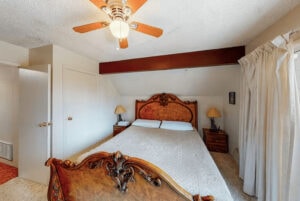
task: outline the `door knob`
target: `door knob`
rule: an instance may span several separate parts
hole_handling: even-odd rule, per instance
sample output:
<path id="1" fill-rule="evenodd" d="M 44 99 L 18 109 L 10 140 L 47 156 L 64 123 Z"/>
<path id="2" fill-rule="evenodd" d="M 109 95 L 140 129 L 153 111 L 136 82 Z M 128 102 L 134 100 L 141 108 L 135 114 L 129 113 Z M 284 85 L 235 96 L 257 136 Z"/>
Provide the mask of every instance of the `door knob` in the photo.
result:
<path id="1" fill-rule="evenodd" d="M 52 122 L 42 122 L 37 125 L 40 127 L 45 127 L 53 125 Z"/>
<path id="2" fill-rule="evenodd" d="M 42 122 L 37 125 L 40 127 L 44 127 L 48 126 L 48 123 L 46 122 Z"/>

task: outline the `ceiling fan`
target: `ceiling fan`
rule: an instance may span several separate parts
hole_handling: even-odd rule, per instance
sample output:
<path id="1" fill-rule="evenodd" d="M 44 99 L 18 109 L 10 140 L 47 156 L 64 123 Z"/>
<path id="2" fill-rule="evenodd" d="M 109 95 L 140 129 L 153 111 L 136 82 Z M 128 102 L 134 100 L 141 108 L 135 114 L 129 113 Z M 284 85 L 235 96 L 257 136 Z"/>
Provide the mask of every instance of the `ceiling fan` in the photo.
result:
<path id="1" fill-rule="evenodd" d="M 111 32 L 113 36 L 119 40 L 119 44 L 120 48 L 127 48 L 128 44 L 127 37 L 130 29 L 146 34 L 156 37 L 160 37 L 164 31 L 162 29 L 135 21 L 130 22 L 129 18 L 148 0 L 90 0 L 91 2 L 107 14 L 111 20 L 110 22 L 101 21 L 75 27 L 73 27 L 73 30 L 80 33 L 84 33 L 95 30 L 103 28 L 109 26 Z"/>

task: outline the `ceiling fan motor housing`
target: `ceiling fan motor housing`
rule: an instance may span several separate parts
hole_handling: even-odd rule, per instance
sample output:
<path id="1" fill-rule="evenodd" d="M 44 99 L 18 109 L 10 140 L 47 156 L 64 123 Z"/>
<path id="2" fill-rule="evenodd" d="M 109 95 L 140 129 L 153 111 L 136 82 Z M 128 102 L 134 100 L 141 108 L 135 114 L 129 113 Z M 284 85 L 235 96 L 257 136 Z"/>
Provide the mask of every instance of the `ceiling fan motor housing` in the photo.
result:
<path id="1" fill-rule="evenodd" d="M 127 1 L 125 0 L 106 0 L 107 6 L 102 7 L 102 11 L 103 10 L 108 14 L 112 21 L 113 20 L 121 20 L 125 22 L 127 21 L 131 13 L 131 9 L 127 6 L 126 5 Z"/>

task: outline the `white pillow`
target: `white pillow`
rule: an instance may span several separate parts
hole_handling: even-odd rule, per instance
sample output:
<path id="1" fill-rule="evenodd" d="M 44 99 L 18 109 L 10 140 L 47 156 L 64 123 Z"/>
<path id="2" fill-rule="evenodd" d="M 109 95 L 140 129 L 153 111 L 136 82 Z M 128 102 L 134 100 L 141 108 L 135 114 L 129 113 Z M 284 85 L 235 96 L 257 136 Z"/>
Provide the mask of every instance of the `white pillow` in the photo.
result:
<path id="1" fill-rule="evenodd" d="M 192 124 L 190 122 L 174 121 L 167 121 L 163 120 L 161 126 L 159 127 L 163 129 L 176 130 L 183 131 L 194 130 Z"/>
<path id="2" fill-rule="evenodd" d="M 136 119 L 132 124 L 132 125 L 137 126 L 143 127 L 154 128 L 159 128 L 159 127 L 161 123 L 161 121 L 157 120 L 140 119 Z"/>

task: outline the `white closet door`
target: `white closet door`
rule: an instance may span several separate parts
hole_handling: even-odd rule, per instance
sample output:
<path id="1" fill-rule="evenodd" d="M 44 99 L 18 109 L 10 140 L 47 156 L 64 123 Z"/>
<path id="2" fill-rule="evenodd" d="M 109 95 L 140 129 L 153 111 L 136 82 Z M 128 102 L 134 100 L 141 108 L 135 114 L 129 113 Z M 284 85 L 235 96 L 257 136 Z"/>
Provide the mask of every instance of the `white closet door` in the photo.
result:
<path id="1" fill-rule="evenodd" d="M 25 178 L 38 182 L 46 184 L 48 183 L 50 173 L 49 168 L 45 167 L 45 161 L 50 157 L 51 129 L 50 123 L 51 119 L 51 66 L 49 65 L 30 66 L 31 70 L 25 69 L 20 69 L 19 72 L 20 94 L 19 123 L 19 176 Z"/>
<path id="2" fill-rule="evenodd" d="M 99 102 L 97 84 L 97 75 L 89 73 L 82 72 L 67 68 L 63 68 L 63 86 L 64 130 L 63 129 L 64 137 L 64 158 L 68 158 L 73 155 L 76 154 L 91 145 L 97 142 L 99 138 L 99 130 L 100 124 L 99 119 L 99 115 L 97 111 L 99 111 Z"/>

